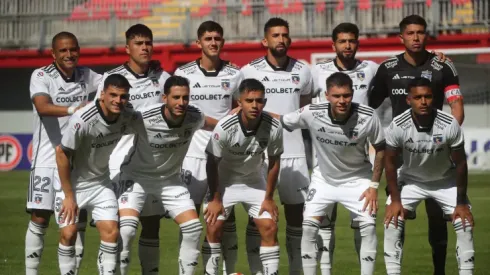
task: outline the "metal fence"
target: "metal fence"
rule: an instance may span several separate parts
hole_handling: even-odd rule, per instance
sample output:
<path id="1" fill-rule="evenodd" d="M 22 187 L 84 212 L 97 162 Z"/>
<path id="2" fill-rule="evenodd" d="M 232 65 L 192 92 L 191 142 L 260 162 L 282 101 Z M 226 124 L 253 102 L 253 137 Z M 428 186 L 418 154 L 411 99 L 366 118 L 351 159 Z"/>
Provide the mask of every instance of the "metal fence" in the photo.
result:
<path id="1" fill-rule="evenodd" d="M 155 42 L 178 42 L 187 43 L 194 40 L 196 28 L 202 21 L 212 19 L 225 26 L 227 40 L 255 40 L 263 36 L 263 25 L 268 18 L 278 16 L 289 21 L 292 35 L 298 38 L 323 38 L 329 36 L 334 26 L 342 22 L 353 22 L 358 25 L 363 35 L 378 36 L 396 33 L 399 21 L 405 16 L 412 14 L 419 14 L 427 19 L 429 26 L 429 31 L 434 35 L 444 32 L 489 32 L 490 10 L 489 0 L 333 0 L 327 1 L 285 0 L 281 1 L 235 0 L 223 0 L 193 1 L 189 2 L 185 1 L 127 0 L 101 1 L 97 0 L 0 0 L 0 48 L 42 48 L 47 46 L 52 36 L 61 31 L 70 31 L 76 34 L 83 46 L 114 46 L 124 41 L 123 34 L 127 27 L 138 22 L 149 25 L 153 30 Z"/>

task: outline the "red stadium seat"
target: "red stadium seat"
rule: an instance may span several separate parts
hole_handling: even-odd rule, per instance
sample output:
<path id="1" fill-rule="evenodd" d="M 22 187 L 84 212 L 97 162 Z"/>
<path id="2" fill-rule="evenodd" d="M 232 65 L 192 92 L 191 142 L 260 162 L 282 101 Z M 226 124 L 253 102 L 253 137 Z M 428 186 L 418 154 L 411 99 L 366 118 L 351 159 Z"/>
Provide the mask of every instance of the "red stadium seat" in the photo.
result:
<path id="1" fill-rule="evenodd" d="M 295 13 L 299 13 L 303 12 L 303 4 L 301 0 L 291 0 L 287 2 L 287 4 L 286 5 L 283 1 L 271 0 L 265 0 L 266 7 L 267 7 L 270 14 L 276 14 Z"/>
<path id="2" fill-rule="evenodd" d="M 403 1 L 401 0 L 385 0 L 385 7 L 391 9 L 399 9 L 403 7 Z"/>
<path id="3" fill-rule="evenodd" d="M 162 4 L 163 0 L 147 0 L 143 1 L 123 0 L 90 0 L 85 3 L 74 8 L 71 15 L 68 19 L 71 20 L 84 20 L 105 19 L 109 19 L 111 16 L 111 11 L 115 12 L 116 17 L 121 18 L 132 18 L 136 19 L 151 15 L 151 5 Z"/>

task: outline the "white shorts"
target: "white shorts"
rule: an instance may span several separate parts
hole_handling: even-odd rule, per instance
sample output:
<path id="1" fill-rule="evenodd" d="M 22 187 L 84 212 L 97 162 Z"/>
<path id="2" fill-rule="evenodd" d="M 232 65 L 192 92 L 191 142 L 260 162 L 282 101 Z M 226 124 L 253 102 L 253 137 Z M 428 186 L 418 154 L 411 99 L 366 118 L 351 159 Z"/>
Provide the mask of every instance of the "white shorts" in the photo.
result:
<path id="1" fill-rule="evenodd" d="M 280 161 L 280 170 L 276 187 L 282 204 L 286 204 L 291 205 L 304 203 L 307 195 L 308 187 L 310 183 L 309 174 L 306 158 L 282 158 Z M 264 175 L 267 179 L 267 170 L 268 162 L 267 158 L 264 162 Z"/>
<path id="2" fill-rule="evenodd" d="M 206 164 L 207 160 L 205 159 L 190 157 L 185 157 L 182 166 L 182 178 L 188 189 L 190 193 L 191 198 L 195 204 L 202 204 L 206 195 L 208 189 L 206 169 Z"/>
<path id="3" fill-rule="evenodd" d="M 150 216 L 148 212 L 158 208 L 152 206 L 151 209 L 145 209 L 149 201 L 151 205 L 155 203 L 153 198 L 161 198 L 156 200 L 161 209 L 168 211 L 168 215 L 173 219 L 183 212 L 190 210 L 195 210 L 194 202 L 191 200 L 189 192 L 187 188 L 180 179 L 180 174 L 164 181 L 160 181 L 140 179 L 134 181 L 123 175 L 121 181 L 124 182 L 126 189 L 118 199 L 119 209 L 134 209 L 142 214 L 143 208 L 146 212 L 146 216 Z M 164 215 L 161 211 L 158 215 Z"/>
<path id="4" fill-rule="evenodd" d="M 366 200 L 359 201 L 360 197 L 365 190 L 369 188 L 371 180 L 367 179 L 362 179 L 338 185 L 334 185 L 330 184 L 320 175 L 313 173 L 306 200 L 303 216 L 305 217 L 320 217 L 327 216 L 327 218 L 332 217 L 332 211 L 335 203 L 340 203 L 350 211 L 350 215 L 353 222 L 375 223 L 376 214 L 369 215 L 368 208 L 363 213 L 362 209 Z"/>
<path id="5" fill-rule="evenodd" d="M 220 183 L 220 191 L 222 195 L 222 202 L 225 209 L 225 216 L 220 215 L 217 220 L 227 220 L 233 208 L 236 204 L 241 203 L 250 217 L 260 219 L 272 219 L 271 214 L 265 211 L 259 216 L 260 209 L 266 193 L 266 186 L 264 181 L 263 183 L 249 184 L 244 184 L 236 183 L 231 185 L 227 185 L 223 183 Z M 207 203 L 208 199 L 207 196 L 204 203 L 203 212 L 207 207 Z"/>
<path id="6" fill-rule="evenodd" d="M 75 191 L 76 201 L 80 210 L 85 209 L 92 212 L 92 218 L 96 221 L 118 221 L 118 208 L 116 196 L 109 180 L 108 180 L 100 185 L 87 189 L 79 190 Z M 63 191 L 57 191 L 55 201 L 55 214 L 56 220 L 60 228 L 62 228 L 68 225 L 68 220 L 61 224 L 60 219 L 60 212 L 65 195 Z M 78 223 L 78 215 L 76 220 Z"/>
<path id="7" fill-rule="evenodd" d="M 452 215 L 457 204 L 457 189 L 455 180 L 441 180 L 441 181 L 421 183 L 406 181 L 400 181 L 401 187 L 401 191 L 400 196 L 403 207 L 410 212 L 415 212 L 418 205 L 424 200 L 430 198 L 434 199 L 442 209 L 446 216 Z M 389 196 L 386 203 L 387 205 L 391 204 L 391 196 Z"/>
<path id="8" fill-rule="evenodd" d="M 55 168 L 33 168 L 30 173 L 30 181 L 28 189 L 27 202 L 26 206 L 28 211 L 32 209 L 47 210 L 53 211 L 55 195 L 54 185 L 55 177 L 58 177 L 58 170 Z"/>

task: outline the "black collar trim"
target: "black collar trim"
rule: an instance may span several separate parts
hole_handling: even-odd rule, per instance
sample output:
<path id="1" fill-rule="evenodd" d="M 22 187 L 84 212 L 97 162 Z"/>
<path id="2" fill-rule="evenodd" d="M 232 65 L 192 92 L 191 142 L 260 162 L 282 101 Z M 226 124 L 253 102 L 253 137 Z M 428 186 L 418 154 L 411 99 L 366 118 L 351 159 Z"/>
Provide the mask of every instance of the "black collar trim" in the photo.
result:
<path id="1" fill-rule="evenodd" d="M 201 58 L 198 58 L 196 61 L 197 66 L 206 77 L 214 77 L 218 76 L 219 72 L 221 71 L 225 64 L 229 63 L 225 61 L 220 59 L 220 63 L 218 67 L 215 71 L 210 71 L 212 72 L 207 71 L 203 68 L 200 65 Z"/>
<path id="2" fill-rule="evenodd" d="M 289 56 L 287 56 L 287 61 L 283 67 L 278 67 L 270 63 L 266 55 L 264 58 L 264 59 L 271 68 L 275 71 L 287 71 L 287 70 L 289 66 L 289 64 L 291 60 Z"/>
<path id="3" fill-rule="evenodd" d="M 58 72 L 59 74 L 66 83 L 71 83 L 75 82 L 77 68 L 75 68 L 71 77 L 70 78 L 66 77 L 62 71 L 59 68 L 55 62 L 53 62 L 54 69 L 55 68 Z"/>
<path id="4" fill-rule="evenodd" d="M 332 124 L 341 125 L 345 125 L 349 119 L 350 119 L 354 112 L 354 108 L 358 107 L 356 103 L 352 103 L 351 106 L 348 116 L 343 120 L 336 120 L 332 115 L 332 109 L 331 111 L 332 105 L 330 104 L 328 104 L 328 115 L 332 123 Z"/>
<path id="5" fill-rule="evenodd" d="M 180 123 L 176 124 L 169 120 L 168 119 L 165 114 L 165 112 L 166 104 L 163 104 L 161 108 L 161 114 L 164 120 L 170 129 L 171 128 L 180 128 L 182 125 L 184 121 L 184 119 L 182 119 L 182 121 Z"/>
<path id="6" fill-rule="evenodd" d="M 434 108 L 431 115 L 430 113 L 430 118 L 429 125 L 428 127 L 424 127 L 420 126 L 416 120 L 417 119 L 414 119 L 413 111 L 410 112 L 412 121 L 415 126 L 417 131 L 420 132 L 430 132 L 432 129 L 435 119 L 437 115 L 437 110 L 435 109 Z"/>
<path id="7" fill-rule="evenodd" d="M 351 71 L 355 69 L 361 62 L 362 61 L 355 59 L 356 63 L 355 63 L 354 67 L 346 69 L 344 69 L 338 65 L 337 60 L 337 58 L 334 58 L 333 61 L 333 63 L 337 69 L 341 72 L 346 71 Z"/>
<path id="8" fill-rule="evenodd" d="M 139 79 L 143 78 L 147 78 L 148 76 L 149 69 L 142 75 L 140 75 L 133 71 L 128 64 L 129 63 L 124 63 L 123 65 L 126 70 L 132 74 L 135 78 Z"/>
<path id="9" fill-rule="evenodd" d="M 106 124 L 110 125 L 116 123 L 119 117 L 119 115 L 115 120 L 111 121 L 109 119 L 104 113 L 100 105 L 100 101 L 98 98 L 95 103 L 97 109 L 99 114 L 105 122 Z"/>
<path id="10" fill-rule="evenodd" d="M 250 131 L 247 130 L 244 125 L 242 118 L 242 111 L 239 111 L 238 115 L 237 113 L 238 119 L 238 121 L 241 129 L 245 137 L 254 136 L 259 128 L 262 121 L 263 116 L 261 115 L 259 122 L 257 126 L 254 130 Z"/>

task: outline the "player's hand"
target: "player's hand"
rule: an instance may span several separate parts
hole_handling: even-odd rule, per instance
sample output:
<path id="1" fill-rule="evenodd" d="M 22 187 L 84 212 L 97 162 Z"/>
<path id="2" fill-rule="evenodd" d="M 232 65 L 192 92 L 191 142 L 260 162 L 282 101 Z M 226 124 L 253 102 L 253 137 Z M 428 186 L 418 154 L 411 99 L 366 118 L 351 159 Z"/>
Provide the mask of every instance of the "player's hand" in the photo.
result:
<path id="1" fill-rule="evenodd" d="M 445 54 L 441 52 L 430 51 L 432 52 L 430 53 L 437 55 L 437 56 L 441 62 L 445 62 L 446 60 L 451 61 L 451 59 L 449 57 L 445 56 Z"/>
<path id="2" fill-rule="evenodd" d="M 79 213 L 79 209 L 77 204 L 73 196 L 66 196 L 64 200 L 62 201 L 62 205 L 59 216 L 60 214 L 61 219 L 60 223 L 74 224 L 76 223 L 76 217 L 77 217 Z"/>
<path id="3" fill-rule="evenodd" d="M 221 200 L 213 199 L 215 200 L 210 201 L 204 211 L 204 218 L 208 224 L 213 225 L 215 224 L 217 220 L 219 215 L 225 215 L 225 211 Z"/>
<path id="4" fill-rule="evenodd" d="M 359 199 L 359 201 L 361 201 L 365 198 L 365 202 L 362 210 L 364 213 L 369 205 L 369 215 L 375 214 L 378 210 L 379 206 L 378 205 L 378 193 L 376 188 L 369 187 L 369 188 L 365 190 L 362 194 Z"/>
<path id="5" fill-rule="evenodd" d="M 453 220 L 452 218 L 453 224 L 457 218 L 461 218 L 463 227 L 463 230 L 465 230 L 466 226 L 466 221 L 468 221 L 472 228 L 473 226 L 474 228 L 474 222 L 473 217 L 468 204 L 460 204 L 462 205 L 457 205 L 454 211 L 453 216 Z"/>
<path id="6" fill-rule="evenodd" d="M 264 211 L 266 211 L 271 215 L 272 219 L 276 222 L 278 222 L 279 214 L 278 208 L 274 200 L 272 199 L 265 199 L 262 203 L 259 213 L 259 217 Z"/>
<path id="7" fill-rule="evenodd" d="M 241 111 L 242 108 L 239 106 L 235 108 L 230 111 L 229 114 L 232 115 L 236 114 L 240 111 Z"/>
<path id="8" fill-rule="evenodd" d="M 401 202 L 391 202 L 391 204 L 386 207 L 385 219 L 384 222 L 386 226 L 387 229 L 392 219 L 394 219 L 395 228 L 398 228 L 398 217 L 400 217 L 403 221 L 404 217 L 404 210 L 402 205 Z"/>

